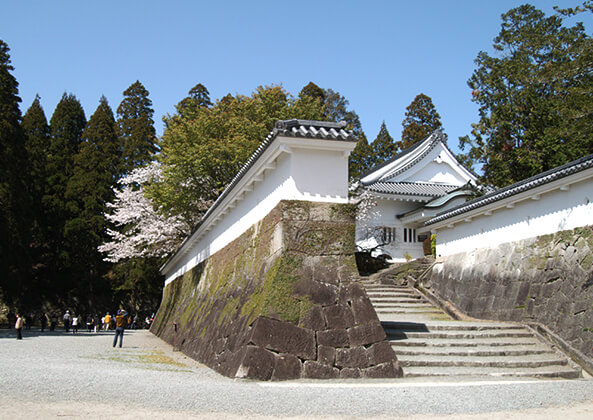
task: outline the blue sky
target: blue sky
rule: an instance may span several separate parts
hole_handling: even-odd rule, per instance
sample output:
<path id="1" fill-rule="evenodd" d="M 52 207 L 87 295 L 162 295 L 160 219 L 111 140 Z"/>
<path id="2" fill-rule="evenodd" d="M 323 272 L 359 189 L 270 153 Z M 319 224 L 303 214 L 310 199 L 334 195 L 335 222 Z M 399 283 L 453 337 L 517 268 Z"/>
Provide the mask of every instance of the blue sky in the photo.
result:
<path id="1" fill-rule="evenodd" d="M 258 85 L 280 84 L 294 96 L 310 81 L 343 94 L 358 114 L 369 141 L 374 139 L 383 120 L 394 138 L 399 137 L 406 107 L 421 92 L 431 97 L 440 115 L 451 146 L 457 151 L 458 138 L 470 132 L 472 123 L 478 120 L 477 105 L 471 102 L 471 93 L 466 83 L 475 68 L 474 60 L 480 50 L 492 52 L 492 41 L 500 29 L 500 14 L 526 2 L 509 0 L 323 1 L 163 1 L 141 0 L 87 2 L 83 1 L 3 1 L 0 36 L 10 47 L 14 74 L 20 84 L 21 108 L 24 114 L 38 92 L 48 120 L 64 92 L 75 94 L 81 102 L 88 118 L 95 110 L 101 95 L 105 95 L 115 112 L 125 89 L 139 79 L 150 92 L 154 107 L 157 132 L 163 134 L 162 115 L 175 112 L 174 107 L 198 81 L 208 88 L 213 100 L 229 93 L 250 95 Z M 550 15 L 555 4 L 564 7 L 576 6 L 581 1 L 541 0 L 530 2 Z M 578 17 L 591 33 L 593 17 L 589 14 Z"/>

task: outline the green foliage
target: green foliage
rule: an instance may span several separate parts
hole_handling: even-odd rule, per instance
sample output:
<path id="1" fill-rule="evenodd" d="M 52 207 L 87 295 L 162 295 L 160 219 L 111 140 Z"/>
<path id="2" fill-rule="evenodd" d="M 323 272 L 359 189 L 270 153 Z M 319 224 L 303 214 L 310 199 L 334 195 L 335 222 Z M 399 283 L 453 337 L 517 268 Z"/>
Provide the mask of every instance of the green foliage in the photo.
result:
<path id="1" fill-rule="evenodd" d="M 364 133 L 361 133 L 358 137 L 357 143 L 349 158 L 349 179 L 352 181 L 361 177 L 371 166 L 372 149 L 368 142 Z"/>
<path id="2" fill-rule="evenodd" d="M 436 257 L 436 234 L 432 234 L 430 238 L 431 242 L 431 250 L 433 257 Z"/>
<path id="3" fill-rule="evenodd" d="M 258 87 L 251 97 L 239 95 L 234 96 L 228 95 L 218 101 L 211 107 L 202 106 L 198 103 L 190 104 L 186 102 L 183 108 L 178 106 L 178 114 L 165 117 L 166 129 L 163 136 L 161 162 L 163 169 L 164 181 L 156 185 L 149 191 L 151 198 L 167 212 L 182 215 L 191 226 L 197 221 L 232 179 L 241 167 L 273 128 L 277 120 L 296 118 L 309 119 L 323 119 L 321 103 L 307 99 L 293 99 L 281 86 Z"/>
<path id="4" fill-rule="evenodd" d="M 430 97 L 421 93 L 414 98 L 414 100 L 406 109 L 405 117 L 402 123 L 403 128 L 401 141 L 396 144 L 399 150 L 403 150 L 424 139 L 434 131 L 442 127 L 439 115 Z"/>
<path id="5" fill-rule="evenodd" d="M 28 246 L 29 240 L 30 201 L 27 192 L 27 156 L 25 146 L 25 139 L 20 125 L 21 115 L 18 104 L 21 100 L 18 95 L 18 83 L 11 73 L 14 69 L 11 65 L 8 46 L 0 39 L 0 286 L 4 299 L 11 301 L 18 301 L 25 289 L 24 283 L 28 274 L 29 264 Z"/>
<path id="6" fill-rule="evenodd" d="M 159 258 L 135 258 L 116 264 L 110 272 L 108 276 L 112 289 L 116 295 L 116 299 L 125 307 L 136 312 L 147 311 L 151 311 L 158 307 L 162 296 L 162 290 L 163 278 L 159 271 L 163 261 Z"/>
<path id="7" fill-rule="evenodd" d="M 386 126 L 384 121 L 376 138 L 370 145 L 371 151 L 371 158 L 370 156 L 371 167 L 382 163 L 388 160 L 395 155 L 397 151 L 397 147 Z"/>
<path id="8" fill-rule="evenodd" d="M 74 261 L 73 272 L 75 276 L 79 295 L 86 297 L 91 303 L 94 295 L 94 283 L 99 282 L 102 276 L 107 270 L 107 266 L 97 248 L 106 239 L 107 220 L 102 216 L 106 209 L 106 203 L 113 200 L 113 187 L 119 177 L 121 164 L 119 143 L 113 113 L 106 99 L 102 97 L 96 111 L 91 117 L 83 133 L 83 142 L 74 158 L 74 168 L 72 176 L 69 180 L 66 193 L 70 215 L 64 226 L 64 236 L 68 244 L 70 254 Z"/>
<path id="9" fill-rule="evenodd" d="M 471 135 L 460 139 L 460 148 L 470 147 L 467 154 L 472 161 L 481 163 L 483 172 L 482 182 L 502 187 L 593 152 L 593 103 L 590 99 L 593 92 L 593 41 L 586 33 L 581 22 L 571 27 L 563 26 L 563 19 L 561 15 L 548 16 L 531 5 L 524 5 L 503 14 L 501 32 L 494 40 L 495 57 L 480 51 L 476 60 L 477 68 L 468 82 L 472 91 L 473 99 L 479 106 L 480 121 L 474 125 Z"/>
<path id="10" fill-rule="evenodd" d="M 123 92 L 124 98 L 117 109 L 117 121 L 118 133 L 121 140 L 123 173 L 128 173 L 139 166 L 143 166 L 151 162 L 158 149 L 154 126 L 152 103 L 148 96 L 149 92 L 145 88 L 138 80 Z"/>

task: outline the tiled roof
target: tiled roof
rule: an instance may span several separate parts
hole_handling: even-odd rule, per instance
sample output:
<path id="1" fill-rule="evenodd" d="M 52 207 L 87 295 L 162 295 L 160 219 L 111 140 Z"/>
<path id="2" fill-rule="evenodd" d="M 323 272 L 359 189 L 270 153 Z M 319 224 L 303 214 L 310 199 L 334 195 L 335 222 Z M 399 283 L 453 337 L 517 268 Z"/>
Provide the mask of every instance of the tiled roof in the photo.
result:
<path id="1" fill-rule="evenodd" d="M 306 120 L 291 119 L 277 122 L 271 136 L 273 134 L 291 137 L 299 137 L 314 138 L 332 140 L 344 140 L 357 141 L 351 130 L 345 130 L 347 123 L 343 121 L 338 123 Z"/>
<path id="2" fill-rule="evenodd" d="M 568 176 L 585 170 L 593 167 L 593 154 L 592 154 L 539 174 L 480 197 L 446 211 L 438 214 L 435 218 L 428 220 L 424 225 L 430 225 L 470 211 L 518 194 Z"/>
<path id="3" fill-rule="evenodd" d="M 447 184 L 426 183 L 414 182 L 376 182 L 365 187 L 367 190 L 379 193 L 388 194 L 411 195 L 415 196 L 436 197 L 443 196 L 452 191 L 459 188 L 459 186 Z"/>
<path id="4" fill-rule="evenodd" d="M 426 153 L 416 159 L 407 165 L 405 169 L 407 169 L 415 164 L 419 161 L 441 140 L 446 146 L 446 136 L 441 129 L 437 129 L 432 133 L 425 139 L 416 143 L 404 150 L 400 152 L 391 158 L 384 162 L 375 166 L 360 176 L 360 179 L 362 179 L 376 171 L 409 154 L 415 150 L 422 145 L 423 145 L 426 140 L 430 140 L 431 144 Z"/>

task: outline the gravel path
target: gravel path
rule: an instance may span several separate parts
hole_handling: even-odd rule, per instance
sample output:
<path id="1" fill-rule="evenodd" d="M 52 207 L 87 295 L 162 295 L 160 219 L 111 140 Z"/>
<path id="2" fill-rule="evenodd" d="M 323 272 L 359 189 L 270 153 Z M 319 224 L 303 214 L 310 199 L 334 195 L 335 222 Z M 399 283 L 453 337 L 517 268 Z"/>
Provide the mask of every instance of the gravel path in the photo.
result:
<path id="1" fill-rule="evenodd" d="M 424 382 L 405 380 L 303 381 L 264 383 L 225 378 L 178 352 L 145 330 L 125 332 L 123 349 L 112 348 L 113 333 L 88 334 L 45 333 L 24 330 L 24 341 L 14 339 L 14 331 L 0 330 L 0 419 L 91 418 L 230 418 L 248 415 L 255 417 L 317 417 L 330 418 L 361 417 L 452 418 L 480 419 L 501 418 L 593 418 L 593 381 L 589 379 L 569 381 L 544 381 Z"/>

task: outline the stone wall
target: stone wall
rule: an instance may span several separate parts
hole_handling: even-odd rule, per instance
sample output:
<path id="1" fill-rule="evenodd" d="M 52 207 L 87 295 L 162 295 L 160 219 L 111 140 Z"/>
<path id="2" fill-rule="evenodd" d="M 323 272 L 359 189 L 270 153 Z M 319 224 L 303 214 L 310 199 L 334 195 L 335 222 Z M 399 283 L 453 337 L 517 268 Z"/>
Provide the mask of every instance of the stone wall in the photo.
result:
<path id="1" fill-rule="evenodd" d="M 370 301 L 359 284 L 354 255 L 354 209 L 351 205 L 316 203 L 301 201 L 282 201 L 273 211 L 237 239 L 192 270 L 165 287 L 162 302 L 151 331 L 169 343 L 174 344 L 174 322 L 178 325 L 177 345 L 183 352 L 226 376 L 270 380 L 305 378 L 370 377 L 400 377 L 402 372 Z"/>
<path id="2" fill-rule="evenodd" d="M 464 313 L 476 318 L 541 323 L 589 358 L 593 357 L 593 227 L 589 226 L 506 244 L 490 249 L 482 249 L 441 258 L 434 267 L 429 280 L 425 285 L 442 298 L 450 302 Z"/>

